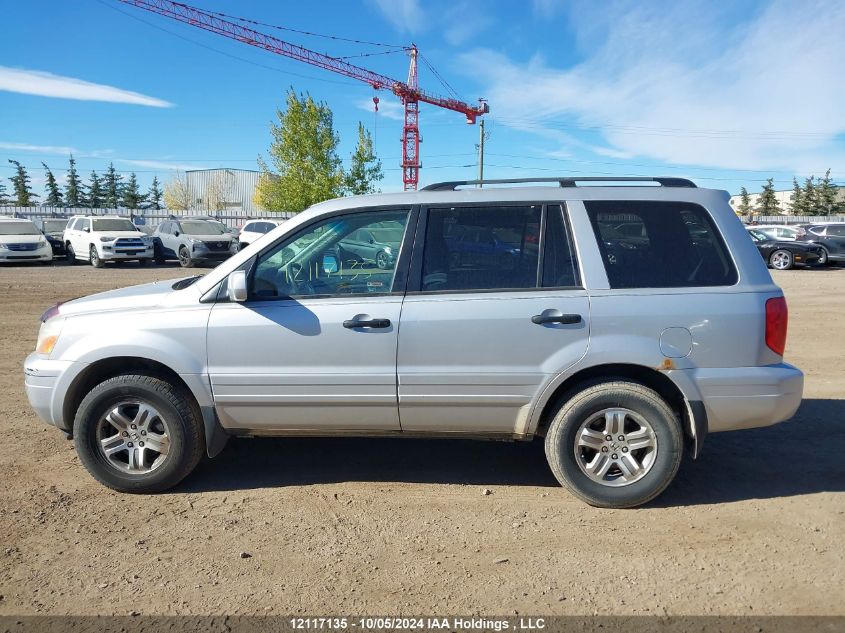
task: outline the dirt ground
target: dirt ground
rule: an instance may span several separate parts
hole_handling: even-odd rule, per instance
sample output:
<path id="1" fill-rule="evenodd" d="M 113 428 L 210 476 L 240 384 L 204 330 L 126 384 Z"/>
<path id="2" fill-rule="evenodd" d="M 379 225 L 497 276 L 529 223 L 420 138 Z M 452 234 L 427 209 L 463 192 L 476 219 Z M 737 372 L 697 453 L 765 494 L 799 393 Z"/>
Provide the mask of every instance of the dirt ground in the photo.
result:
<path id="1" fill-rule="evenodd" d="M 99 269 L 61 265 L 50 268 L 0 267 L 0 547 L 0 614 L 466 614 L 845 614 L 845 268 L 776 272 L 791 307 L 787 359 L 807 372 L 805 400 L 794 420 L 776 427 L 709 436 L 701 459 L 684 463 L 674 484 L 656 502 L 637 510 L 610 511 L 590 508 L 558 488 L 545 462 L 541 445 L 434 440 L 296 439 L 233 440 L 217 459 L 205 463 L 173 492 L 156 496 L 124 496 L 101 487 L 82 468 L 69 441 L 37 419 L 25 401 L 21 362 L 34 346 L 40 312 L 56 302 L 106 289 L 184 275 L 178 268 L 124 266 Z"/>

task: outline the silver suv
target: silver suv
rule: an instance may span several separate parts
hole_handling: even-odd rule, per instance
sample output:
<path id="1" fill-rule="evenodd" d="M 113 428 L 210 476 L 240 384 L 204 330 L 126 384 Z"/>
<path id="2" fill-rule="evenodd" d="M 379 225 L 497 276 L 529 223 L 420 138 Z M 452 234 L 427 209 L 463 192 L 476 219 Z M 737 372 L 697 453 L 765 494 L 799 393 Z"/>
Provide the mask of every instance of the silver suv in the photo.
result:
<path id="1" fill-rule="evenodd" d="M 791 417 L 801 402 L 803 374 L 783 360 L 787 321 L 786 302 L 723 192 L 698 188 L 684 179 L 658 178 L 617 186 L 577 186 L 592 179 L 558 179 L 555 186 L 466 188 L 474 182 L 440 183 L 417 192 L 338 199 L 319 204 L 265 235 L 205 276 L 141 285 L 55 305 L 43 315 L 36 351 L 25 360 L 26 391 L 40 417 L 72 436 L 81 461 L 98 481 L 121 492 L 156 492 L 175 485 L 193 470 L 203 454 L 217 455 L 230 436 L 356 435 L 465 437 L 525 440 L 543 436 L 549 465 L 560 483 L 584 501 L 602 507 L 632 507 L 653 499 L 673 480 L 685 451 L 697 456 L 708 433 L 770 425 Z M 394 264 L 382 268 L 368 258 L 348 265 L 338 248 L 358 231 L 382 232 L 402 227 Z"/>

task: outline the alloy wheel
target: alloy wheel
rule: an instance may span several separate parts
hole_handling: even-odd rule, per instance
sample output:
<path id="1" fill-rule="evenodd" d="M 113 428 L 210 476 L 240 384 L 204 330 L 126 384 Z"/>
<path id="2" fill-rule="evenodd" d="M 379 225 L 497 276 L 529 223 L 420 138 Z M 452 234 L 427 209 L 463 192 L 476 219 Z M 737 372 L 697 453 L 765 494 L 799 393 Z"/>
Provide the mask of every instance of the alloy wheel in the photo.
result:
<path id="1" fill-rule="evenodd" d="M 601 410 L 589 417 L 580 427 L 576 434 L 575 449 L 576 461 L 583 473 L 592 480 L 606 486 L 617 487 L 629 485 L 643 478 L 651 469 L 654 464 L 658 449 L 657 438 L 652 426 L 643 416 L 627 408 L 616 407 Z"/>
<path id="2" fill-rule="evenodd" d="M 167 458 L 170 448 L 170 433 L 167 421 L 151 404 L 141 401 L 134 400 L 119 402 L 100 418 L 96 428 L 96 441 L 101 454 L 111 466 L 123 472 L 134 474 L 146 474 L 160 467 Z"/>
<path id="3" fill-rule="evenodd" d="M 791 267 L 792 261 L 792 257 L 787 251 L 779 250 L 772 254 L 770 261 L 773 268 L 780 270 L 785 270 Z"/>

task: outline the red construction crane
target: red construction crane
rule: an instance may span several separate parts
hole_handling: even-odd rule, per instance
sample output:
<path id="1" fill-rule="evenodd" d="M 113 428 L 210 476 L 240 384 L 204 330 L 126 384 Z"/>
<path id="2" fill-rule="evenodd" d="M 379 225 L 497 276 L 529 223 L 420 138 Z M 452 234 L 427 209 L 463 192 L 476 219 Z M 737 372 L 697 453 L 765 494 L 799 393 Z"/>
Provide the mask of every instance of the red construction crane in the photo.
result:
<path id="1" fill-rule="evenodd" d="M 417 77 L 417 46 L 412 44 L 407 50 L 410 56 L 410 65 L 407 82 L 402 82 L 376 72 L 351 64 L 343 59 L 316 52 L 255 30 L 216 14 L 191 6 L 169 0 L 119 0 L 122 2 L 259 48 L 322 68 L 368 84 L 375 90 L 390 90 L 401 99 L 404 106 L 404 120 L 402 140 L 402 161 L 404 190 L 415 190 L 418 184 L 420 164 L 419 145 L 421 141 L 419 126 L 418 109 L 419 101 L 465 114 L 467 124 L 474 124 L 477 117 L 489 112 L 488 104 L 481 99 L 476 107 L 456 99 L 435 96 L 419 89 Z"/>

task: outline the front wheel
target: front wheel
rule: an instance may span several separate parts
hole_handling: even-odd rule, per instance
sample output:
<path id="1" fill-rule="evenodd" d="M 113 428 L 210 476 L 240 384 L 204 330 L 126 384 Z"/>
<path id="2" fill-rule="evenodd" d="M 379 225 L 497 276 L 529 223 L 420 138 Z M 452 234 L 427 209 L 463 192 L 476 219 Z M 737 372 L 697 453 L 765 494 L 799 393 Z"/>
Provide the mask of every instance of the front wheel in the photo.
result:
<path id="1" fill-rule="evenodd" d="M 97 252 L 96 247 L 92 245 L 89 250 L 89 260 L 91 265 L 96 268 L 103 268 L 104 264 L 103 260 L 99 256 Z"/>
<path id="2" fill-rule="evenodd" d="M 770 257 L 769 263 L 774 269 L 781 270 L 787 270 L 793 268 L 793 254 L 786 250 L 780 249 L 775 251 L 774 251 Z"/>
<path id="3" fill-rule="evenodd" d="M 388 254 L 383 251 L 379 251 L 376 256 L 376 264 L 378 268 L 384 270 L 390 268 L 390 260 Z"/>
<path id="4" fill-rule="evenodd" d="M 178 250 L 178 256 L 180 265 L 184 268 L 190 268 L 194 266 L 194 262 L 192 259 L 188 250 L 184 245 Z"/>
<path id="5" fill-rule="evenodd" d="M 95 387 L 82 401 L 75 417 L 74 428 L 75 447 L 82 463 L 92 476 L 105 486 L 121 492 L 138 493 L 154 493 L 173 487 L 191 472 L 203 456 L 204 442 L 200 414 L 188 395 L 169 382 L 151 375 L 127 374 L 108 379 Z"/>
<path id="6" fill-rule="evenodd" d="M 545 441 L 545 450 L 550 467 L 561 485 L 590 505 L 606 508 L 628 508 L 641 505 L 655 498 L 670 484 L 677 472 L 683 455 L 683 433 L 677 417 L 665 401 L 654 391 L 640 384 L 622 380 L 613 380 L 590 385 L 561 406 L 551 423 Z"/>

